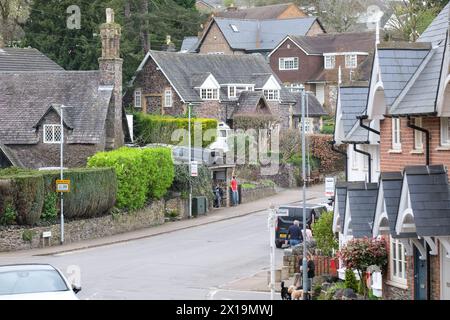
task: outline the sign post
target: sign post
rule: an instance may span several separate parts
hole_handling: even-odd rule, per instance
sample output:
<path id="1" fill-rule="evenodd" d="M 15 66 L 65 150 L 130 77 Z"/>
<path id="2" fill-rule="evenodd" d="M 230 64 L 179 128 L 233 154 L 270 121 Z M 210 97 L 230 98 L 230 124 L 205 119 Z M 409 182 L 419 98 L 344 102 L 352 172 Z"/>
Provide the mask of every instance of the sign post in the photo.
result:
<path id="1" fill-rule="evenodd" d="M 325 196 L 329 197 L 333 197 L 335 192 L 335 178 L 331 177 L 326 177 L 325 180 Z"/>
<path id="2" fill-rule="evenodd" d="M 197 177 L 198 175 L 198 162 L 196 161 L 191 161 L 190 170 L 191 177 Z"/>

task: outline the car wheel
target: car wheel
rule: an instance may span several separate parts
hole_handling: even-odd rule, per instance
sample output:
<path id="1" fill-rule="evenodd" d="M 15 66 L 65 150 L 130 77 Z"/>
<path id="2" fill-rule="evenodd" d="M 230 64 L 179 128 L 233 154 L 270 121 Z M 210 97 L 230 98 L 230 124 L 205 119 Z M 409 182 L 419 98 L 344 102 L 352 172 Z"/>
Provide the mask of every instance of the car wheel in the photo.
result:
<path id="1" fill-rule="evenodd" d="M 279 241 L 275 241 L 276 248 L 282 248 L 282 246 L 283 242 Z"/>

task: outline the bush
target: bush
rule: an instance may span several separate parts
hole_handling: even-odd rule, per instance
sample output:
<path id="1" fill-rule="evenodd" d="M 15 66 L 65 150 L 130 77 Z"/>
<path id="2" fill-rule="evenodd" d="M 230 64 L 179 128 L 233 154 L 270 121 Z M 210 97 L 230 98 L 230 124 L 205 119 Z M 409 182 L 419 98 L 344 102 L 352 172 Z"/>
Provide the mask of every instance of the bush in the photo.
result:
<path id="1" fill-rule="evenodd" d="M 17 215 L 16 211 L 15 210 L 11 205 L 12 204 L 8 204 L 5 209 L 4 213 L 0 218 L 0 225 L 9 225 L 14 223 L 16 219 Z"/>
<path id="2" fill-rule="evenodd" d="M 270 128 L 272 124 L 276 122 L 276 117 L 272 115 L 268 114 L 243 114 L 241 115 L 235 115 L 233 121 L 233 127 L 236 129 L 241 129 L 245 130 L 252 129 L 258 130 L 259 129 L 266 129 Z"/>
<path id="3" fill-rule="evenodd" d="M 57 202 L 58 196 L 56 192 L 50 192 L 45 196 L 44 201 L 43 208 L 41 216 L 41 220 L 47 221 L 50 222 L 55 222 L 57 219 L 58 211 Z"/>
<path id="4" fill-rule="evenodd" d="M 192 185 L 192 190 L 193 196 L 206 196 L 210 204 L 212 204 L 214 199 L 214 195 L 212 189 L 212 173 L 207 167 L 203 165 L 198 165 L 198 177 L 191 177 Z M 175 177 L 172 184 L 170 190 L 174 192 L 181 192 L 182 196 L 181 197 L 185 199 L 188 198 L 189 190 L 189 180 L 190 174 L 189 169 L 187 164 L 179 164 L 175 166 Z"/>
<path id="5" fill-rule="evenodd" d="M 189 130 L 189 123 L 188 118 L 179 118 L 168 116 L 154 115 L 150 115 L 139 112 L 134 114 L 135 139 L 138 144 L 143 145 L 154 143 L 173 144 L 175 145 L 180 143 L 182 138 L 177 141 L 172 141 L 172 136 L 175 131 L 180 129 Z M 191 118 L 191 132 L 192 142 L 194 142 L 194 133 L 195 123 L 200 124 L 201 125 L 202 139 L 202 147 L 206 147 L 216 140 L 218 121 L 215 119 L 195 118 Z M 205 140 L 203 139 L 205 132 L 210 129 L 213 129 L 212 136 Z M 187 146 L 187 136 L 185 142 Z"/>
<path id="6" fill-rule="evenodd" d="M 318 249 L 320 249 L 324 255 L 331 256 L 334 249 L 338 249 L 339 245 L 337 240 L 334 235 L 332 230 L 333 218 L 333 212 L 324 212 L 321 216 L 319 220 L 312 225 L 314 238 L 316 240 Z"/>
<path id="7" fill-rule="evenodd" d="M 358 280 L 357 280 L 353 270 L 351 269 L 346 269 L 345 274 L 345 288 L 347 288 L 352 289 L 355 293 L 359 292 L 359 284 Z"/>
<path id="8" fill-rule="evenodd" d="M 35 235 L 35 231 L 29 230 L 28 229 L 23 231 L 22 236 L 23 241 L 30 242 L 31 242 L 33 238 Z"/>
<path id="9" fill-rule="evenodd" d="M 255 189 L 256 187 L 256 185 L 251 183 L 243 183 L 242 185 L 241 183 L 241 188 L 244 189 Z"/>
<path id="10" fill-rule="evenodd" d="M 125 208 L 133 210 L 144 207 L 149 197 L 156 198 L 160 198 L 165 194 L 172 183 L 174 176 L 174 168 L 170 149 L 164 148 L 158 148 L 136 149 L 124 147 L 113 151 L 98 153 L 88 159 L 88 167 L 113 167 L 116 173 L 118 182 L 117 201 L 116 205 L 120 208 Z"/>

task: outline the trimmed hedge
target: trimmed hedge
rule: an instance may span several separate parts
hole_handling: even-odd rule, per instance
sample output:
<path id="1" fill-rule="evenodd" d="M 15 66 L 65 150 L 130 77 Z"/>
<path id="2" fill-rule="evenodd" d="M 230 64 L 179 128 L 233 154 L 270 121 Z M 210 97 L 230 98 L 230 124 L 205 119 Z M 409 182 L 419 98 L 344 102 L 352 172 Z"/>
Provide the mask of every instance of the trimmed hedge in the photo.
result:
<path id="1" fill-rule="evenodd" d="M 206 166 L 202 165 L 198 165 L 198 177 L 191 177 L 192 185 L 192 190 L 193 196 L 206 196 L 210 204 L 212 204 L 214 199 L 212 180 L 212 173 Z M 189 189 L 189 179 L 190 175 L 189 168 L 188 164 L 179 164 L 175 166 L 175 178 L 171 187 L 170 190 L 174 192 L 178 192 L 182 193 L 183 197 L 188 197 Z"/>
<path id="2" fill-rule="evenodd" d="M 14 210 L 16 214 L 15 223 L 22 225 L 33 225 L 39 222 L 43 214 L 43 210 L 59 208 L 58 196 L 54 197 L 56 187 L 54 182 L 60 178 L 59 171 L 41 171 L 26 169 L 9 168 L 11 169 L 0 170 L 0 219 L 8 211 Z M 87 218 L 97 216 L 108 212 L 115 204 L 117 188 L 116 176 L 112 168 L 92 169 L 80 169 L 64 170 L 64 177 L 71 180 L 71 192 L 64 195 L 64 213 L 66 218 Z M 52 201 L 56 203 L 47 203 Z"/>
<path id="3" fill-rule="evenodd" d="M 168 189 L 171 185 L 174 177 L 174 168 L 172 159 L 171 150 L 167 148 L 149 148 L 143 149 L 123 147 L 114 151 L 98 153 L 88 159 L 88 167 L 113 167 L 117 175 L 118 187 L 117 200 L 116 207 L 134 210 L 144 207 L 149 198 L 160 198 L 165 195 Z"/>
<path id="4" fill-rule="evenodd" d="M 182 129 L 188 130 L 189 126 L 188 118 L 178 118 L 167 116 L 145 114 L 140 112 L 134 114 L 134 120 L 135 140 L 138 144 L 143 145 L 154 143 L 171 144 L 179 144 L 183 139 L 181 136 L 178 141 L 173 141 L 172 138 L 173 133 L 177 130 Z M 214 119 L 198 118 L 191 118 L 191 134 L 192 142 L 194 142 L 194 131 L 195 123 L 200 123 L 201 125 L 202 138 L 207 130 L 213 129 L 213 136 L 204 141 L 202 140 L 202 147 L 207 147 L 216 140 L 218 121 Z M 187 135 L 186 137 L 186 145 L 187 143 Z"/>

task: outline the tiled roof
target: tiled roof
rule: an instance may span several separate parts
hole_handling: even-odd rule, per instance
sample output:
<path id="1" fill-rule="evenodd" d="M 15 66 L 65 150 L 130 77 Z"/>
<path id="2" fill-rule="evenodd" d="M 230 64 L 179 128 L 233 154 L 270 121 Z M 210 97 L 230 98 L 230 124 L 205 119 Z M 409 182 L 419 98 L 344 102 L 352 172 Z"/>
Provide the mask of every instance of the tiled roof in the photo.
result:
<path id="1" fill-rule="evenodd" d="M 46 112 L 53 106 L 59 114 L 58 106 L 62 105 L 74 107 L 65 110 L 66 124 L 74 129 L 67 138 L 68 143 L 99 143 L 103 136 L 106 116 L 112 93 L 113 87 L 100 86 L 100 71 L 43 71 L 41 72 L 8 72 L 0 73 L 0 115 L 0 136 L 3 144 L 33 144 L 39 142 L 35 127 Z"/>
<path id="2" fill-rule="evenodd" d="M 347 191 L 350 211 L 351 213 L 351 218 L 350 227 L 354 238 L 372 237 L 372 229 L 374 216 L 375 212 L 378 189 L 378 184 L 374 183 L 363 183 L 359 184 L 349 185 Z"/>
<path id="3" fill-rule="evenodd" d="M 46 70 L 63 71 L 64 69 L 57 64 L 46 56 L 36 49 L 32 48 L 0 48 L 0 71 L 41 71 Z"/>
<path id="4" fill-rule="evenodd" d="M 341 87 L 339 99 L 340 99 L 342 114 L 342 121 L 344 129 L 345 141 L 352 142 L 366 142 L 368 138 L 368 131 L 358 127 L 359 120 L 357 118 L 365 113 L 367 107 L 368 87 Z M 351 137 L 347 136 L 352 133 Z"/>
<path id="5" fill-rule="evenodd" d="M 340 215 L 340 228 L 343 233 L 344 228 L 345 218 L 345 214 L 347 195 L 347 183 L 337 183 L 336 186 L 336 196 L 338 200 L 339 208 L 338 208 Z"/>
<path id="6" fill-rule="evenodd" d="M 329 114 L 324 110 L 324 109 L 313 93 L 309 92 L 307 93 L 308 97 L 308 115 L 311 117 L 319 117 L 324 116 Z M 293 115 L 297 116 L 301 116 L 301 94 L 299 93 L 293 93 L 294 96 L 296 100 L 296 104 L 294 106 L 293 111 Z"/>
<path id="7" fill-rule="evenodd" d="M 25 167 L 22 162 L 21 162 L 19 157 L 8 147 L 7 146 L 0 143 L 0 151 L 4 152 L 3 153 L 8 159 L 11 164 L 16 167 Z"/>
<path id="8" fill-rule="evenodd" d="M 197 46 L 199 40 L 198 37 L 194 36 L 189 36 L 191 37 L 185 37 L 183 40 L 180 50 L 180 52 L 187 53 L 194 53 Z"/>
<path id="9" fill-rule="evenodd" d="M 226 18 L 249 19 L 260 19 L 258 20 L 267 19 L 277 19 L 279 15 L 281 15 L 293 3 L 283 3 L 281 4 L 277 4 L 257 7 L 249 8 L 242 9 L 238 8 L 234 10 L 226 10 L 221 12 L 217 12 L 214 16 Z"/>
<path id="10" fill-rule="evenodd" d="M 271 114 L 270 108 L 262 91 L 245 91 L 241 92 L 238 101 L 236 110 L 234 114 L 247 114 L 264 113 Z M 261 101 L 264 104 L 265 110 L 258 110 L 257 108 Z"/>

